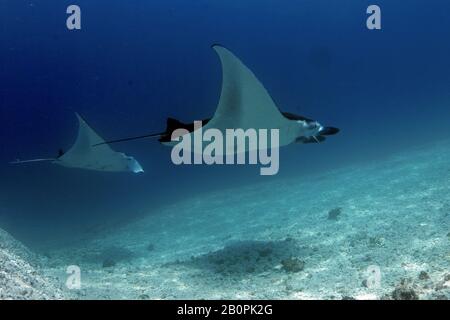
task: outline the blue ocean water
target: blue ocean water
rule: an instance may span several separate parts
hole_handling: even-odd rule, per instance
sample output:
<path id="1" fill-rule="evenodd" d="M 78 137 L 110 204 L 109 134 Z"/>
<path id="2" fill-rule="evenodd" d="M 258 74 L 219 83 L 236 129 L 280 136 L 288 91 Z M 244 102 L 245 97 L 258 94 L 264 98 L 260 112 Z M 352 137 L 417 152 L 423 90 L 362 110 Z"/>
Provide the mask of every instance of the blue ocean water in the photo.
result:
<path id="1" fill-rule="evenodd" d="M 31 246 L 43 242 L 57 244 L 61 238 L 75 241 L 85 229 L 106 225 L 113 228 L 143 216 L 158 215 L 159 208 L 208 193 L 295 178 L 301 181 L 312 174 L 380 161 L 402 151 L 448 139 L 450 135 L 450 2 L 442 0 L 378 1 L 272 0 L 220 1 L 195 0 L 189 1 L 173 0 L 169 1 L 1 0 L 0 5 L 0 215 L 1 227 Z M 261 80 L 281 110 L 301 114 L 342 130 L 323 144 L 311 145 L 291 145 L 280 150 L 280 173 L 272 177 L 259 176 L 259 166 L 174 166 L 170 160 L 170 150 L 152 139 L 116 144 L 115 148 L 137 158 L 145 169 L 145 174 L 105 173 L 63 168 L 46 163 L 16 166 L 7 163 L 12 160 L 56 156 L 59 149 L 67 149 L 74 141 L 78 129 L 74 112 L 79 112 L 102 137 L 111 139 L 162 131 L 169 116 L 189 121 L 210 117 L 214 112 L 220 95 L 221 71 L 219 60 L 210 46 L 218 42 L 235 53 Z M 79 4 L 82 14 L 82 30 L 69 31 L 66 27 L 66 8 L 71 4 Z M 382 9 L 382 30 L 366 29 L 366 8 L 375 3 Z M 271 191 L 285 197 L 289 189 L 283 188 Z M 242 207 L 248 206 L 247 199 L 242 199 Z"/>

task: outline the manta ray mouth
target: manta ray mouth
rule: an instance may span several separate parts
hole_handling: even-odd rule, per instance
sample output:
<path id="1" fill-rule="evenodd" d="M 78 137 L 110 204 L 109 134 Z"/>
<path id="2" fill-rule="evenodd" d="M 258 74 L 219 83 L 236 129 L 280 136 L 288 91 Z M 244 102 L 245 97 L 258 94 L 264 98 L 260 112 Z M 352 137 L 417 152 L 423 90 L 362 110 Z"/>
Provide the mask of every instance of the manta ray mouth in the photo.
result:
<path id="1" fill-rule="evenodd" d="M 317 134 L 308 136 L 302 136 L 296 139 L 297 144 L 298 143 L 302 143 L 306 144 L 311 143 L 320 143 L 325 141 L 326 140 L 326 136 L 337 134 L 340 130 L 340 129 L 333 127 L 322 127 L 318 130 Z"/>
<path id="2" fill-rule="evenodd" d="M 330 135 L 334 135 L 340 132 L 340 129 L 333 127 L 324 127 L 319 130 L 319 135 L 326 135 L 324 136 Z"/>

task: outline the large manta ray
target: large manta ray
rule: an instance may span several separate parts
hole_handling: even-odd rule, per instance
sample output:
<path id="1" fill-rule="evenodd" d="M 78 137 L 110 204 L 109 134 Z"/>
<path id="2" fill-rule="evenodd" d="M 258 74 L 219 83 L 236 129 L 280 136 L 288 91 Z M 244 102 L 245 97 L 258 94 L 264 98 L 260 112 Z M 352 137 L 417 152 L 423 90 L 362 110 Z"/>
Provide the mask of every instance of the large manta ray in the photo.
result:
<path id="1" fill-rule="evenodd" d="M 223 77 L 221 94 L 218 106 L 212 118 L 202 120 L 203 130 L 213 128 L 218 129 L 224 133 L 226 129 L 279 129 L 279 147 L 295 143 L 318 143 L 324 141 L 328 135 L 333 135 L 339 132 L 339 129 L 332 127 L 324 127 L 316 121 L 294 114 L 280 111 L 263 85 L 249 68 L 244 65 L 232 52 L 220 45 L 213 45 L 212 47 L 218 55 L 221 61 Z M 109 141 L 104 143 L 113 143 L 151 137 L 159 137 L 159 141 L 163 144 L 171 146 L 175 144 L 171 139 L 172 133 L 177 129 L 187 129 L 191 135 L 195 130 L 194 123 L 184 123 L 172 118 L 168 118 L 165 132 Z"/>
<path id="2" fill-rule="evenodd" d="M 118 172 L 128 172 L 139 173 L 144 171 L 139 163 L 132 157 L 116 151 L 112 150 L 109 146 L 104 144 L 104 141 L 86 122 L 80 115 L 76 114 L 79 124 L 78 136 L 73 146 L 66 152 L 60 151 L 58 157 L 52 158 L 46 158 L 11 162 L 11 164 L 18 164 L 48 161 L 61 166 L 72 168 L 76 168 L 99 171 Z M 103 144 L 102 146 L 97 147 L 93 147 L 94 144 Z"/>

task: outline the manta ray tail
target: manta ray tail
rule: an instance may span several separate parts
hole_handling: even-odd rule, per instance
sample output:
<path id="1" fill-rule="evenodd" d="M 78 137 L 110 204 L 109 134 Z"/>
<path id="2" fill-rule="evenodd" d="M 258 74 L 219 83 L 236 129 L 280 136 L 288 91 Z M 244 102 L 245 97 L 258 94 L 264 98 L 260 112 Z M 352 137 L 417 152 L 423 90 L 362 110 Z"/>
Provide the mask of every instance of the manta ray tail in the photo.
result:
<path id="1" fill-rule="evenodd" d="M 114 143 L 123 142 L 142 139 L 147 138 L 157 137 L 160 138 L 169 134 L 176 129 L 185 125 L 181 123 L 181 122 L 173 118 L 167 118 L 166 127 L 166 128 L 165 132 L 159 133 L 154 133 L 137 136 L 124 138 L 113 140 L 111 140 L 96 144 L 93 145 L 93 147 L 106 144 L 110 144 Z"/>
<path id="2" fill-rule="evenodd" d="M 176 119 L 168 117 L 166 121 L 166 128 L 164 132 L 159 133 L 155 133 L 138 136 L 125 138 L 114 140 L 107 141 L 102 143 L 95 144 L 92 146 L 97 146 L 105 144 L 110 144 L 115 143 L 135 140 L 154 137 L 158 137 L 160 142 L 170 141 L 172 133 L 177 129 L 185 129 L 191 132 L 194 130 L 194 124 L 192 123 L 187 124 L 180 121 Z M 211 119 L 203 119 L 202 122 L 204 126 Z"/>
<path id="3" fill-rule="evenodd" d="M 41 159 L 22 160 L 18 160 L 18 159 L 14 161 L 8 163 L 11 164 L 20 164 L 29 163 L 38 162 L 51 161 L 55 161 L 58 159 L 52 158 L 43 158 Z"/>
<path id="4" fill-rule="evenodd" d="M 148 134 L 132 137 L 130 137 L 119 139 L 107 141 L 100 143 L 92 145 L 92 147 L 108 144 L 111 144 L 116 143 L 129 141 L 141 139 L 155 137 L 159 137 L 165 134 L 166 133 L 151 133 L 153 134 Z"/>

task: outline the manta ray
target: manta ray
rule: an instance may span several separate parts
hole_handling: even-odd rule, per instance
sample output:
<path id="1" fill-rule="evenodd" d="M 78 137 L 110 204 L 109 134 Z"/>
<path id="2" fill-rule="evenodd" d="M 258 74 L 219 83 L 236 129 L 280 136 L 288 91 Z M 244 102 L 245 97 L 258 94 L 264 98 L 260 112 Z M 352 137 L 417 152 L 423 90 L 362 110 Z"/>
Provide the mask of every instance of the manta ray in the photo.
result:
<path id="1" fill-rule="evenodd" d="M 340 129 L 333 127 L 325 127 L 316 121 L 296 114 L 280 111 L 266 89 L 251 70 L 238 58 L 231 51 L 217 44 L 212 46 L 220 58 L 222 69 L 222 87 L 218 106 L 212 118 L 202 120 L 203 130 L 214 128 L 223 132 L 227 129 L 275 129 L 279 129 L 279 146 L 284 146 L 294 143 L 319 143 L 325 141 L 326 136 L 337 134 Z M 172 139 L 172 133 L 178 129 L 186 129 L 191 135 L 196 130 L 193 123 L 185 123 L 173 118 L 168 118 L 165 131 L 161 133 L 155 133 L 104 142 L 98 145 L 134 140 L 151 137 L 158 137 L 159 142 L 165 145 L 172 146 L 176 143 Z"/>
<path id="2" fill-rule="evenodd" d="M 93 147 L 94 144 L 101 144 L 105 142 L 87 123 L 77 112 L 76 114 L 79 124 L 78 136 L 73 146 L 67 152 L 59 151 L 58 157 L 52 158 L 46 158 L 27 160 L 22 161 L 18 160 L 11 162 L 11 164 L 20 164 L 47 161 L 64 167 L 75 168 L 99 171 L 116 172 L 128 172 L 139 173 L 143 172 L 141 165 L 132 157 L 116 151 L 112 150 L 108 145 L 104 144 L 98 147 Z"/>

